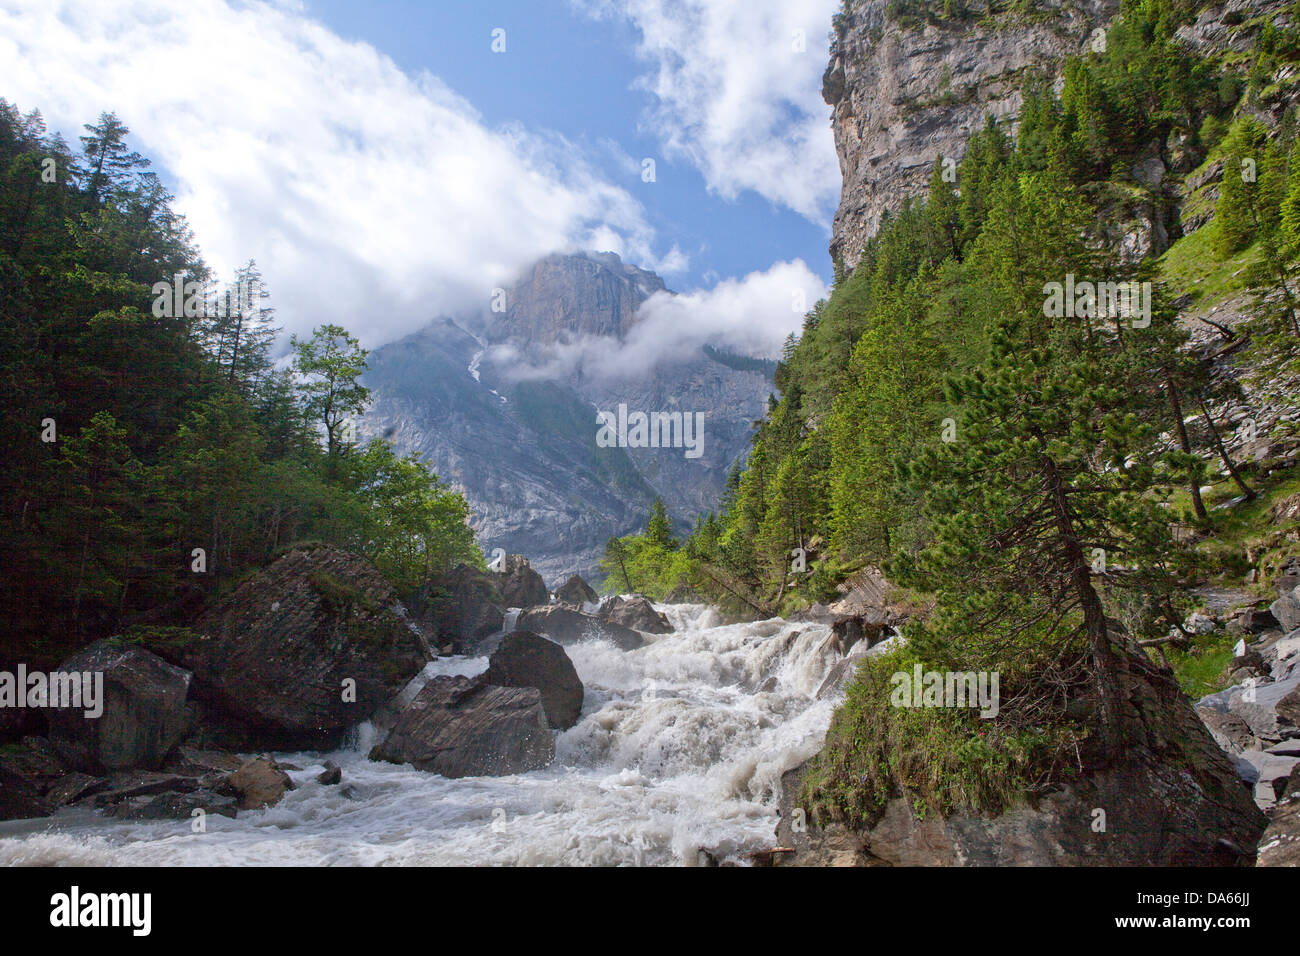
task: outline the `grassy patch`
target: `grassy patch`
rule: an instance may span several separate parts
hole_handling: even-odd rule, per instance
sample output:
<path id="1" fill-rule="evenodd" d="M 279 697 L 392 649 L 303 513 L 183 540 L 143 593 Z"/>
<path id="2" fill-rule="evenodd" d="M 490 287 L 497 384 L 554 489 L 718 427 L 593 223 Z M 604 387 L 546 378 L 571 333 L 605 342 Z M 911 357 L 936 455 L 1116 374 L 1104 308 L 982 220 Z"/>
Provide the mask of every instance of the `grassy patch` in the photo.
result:
<path id="1" fill-rule="evenodd" d="M 1196 700 L 1228 686 L 1228 667 L 1233 658 L 1233 647 L 1237 640 L 1224 631 L 1215 631 L 1205 635 L 1198 635 L 1188 651 L 1168 650 L 1166 655 L 1181 688 L 1191 699 Z"/>
<path id="2" fill-rule="evenodd" d="M 362 590 L 326 571 L 316 571 L 309 575 L 308 582 L 312 589 L 320 598 L 326 609 L 332 612 L 343 612 L 355 605 L 372 614 L 376 609 L 374 603 Z"/>
<path id="3" fill-rule="evenodd" d="M 1173 291 L 1190 295 L 1193 306 L 1204 308 L 1226 300 L 1245 291 L 1247 268 L 1259 258 L 1260 250 L 1257 243 L 1224 261 L 1217 260 L 1212 247 L 1212 223 L 1178 240 L 1158 260 L 1161 276 Z"/>
<path id="4" fill-rule="evenodd" d="M 138 646 L 151 651 L 166 659 L 170 659 L 201 639 L 201 635 L 187 627 L 132 625 L 124 630 L 120 636 L 120 644 Z"/>
<path id="5" fill-rule="evenodd" d="M 1000 812 L 1049 782 L 1069 772 L 1065 758 L 1082 733 L 1062 716 L 1056 722 L 1026 729 L 1000 717 L 981 719 L 975 709 L 952 707 L 901 707 L 892 705 L 892 674 L 910 671 L 919 662 L 924 670 L 944 670 L 921 660 L 908 646 L 862 662 L 849 685 L 845 700 L 834 716 L 822 751 L 809 762 L 798 801 L 820 825 L 833 820 L 859 827 L 873 825 L 892 796 L 904 796 L 918 813 L 948 814 L 962 809 L 991 814 Z M 1007 700 L 1008 688 L 1002 684 L 1002 699 Z"/>
<path id="6" fill-rule="evenodd" d="M 1244 574 L 1252 568 L 1258 571 L 1256 589 L 1262 598 L 1270 593 L 1272 577 L 1285 558 L 1300 551 L 1300 544 L 1287 536 L 1300 532 L 1300 520 L 1274 524 L 1269 513 L 1283 499 L 1300 493 L 1300 474 L 1292 469 L 1263 481 L 1252 477 L 1258 498 L 1227 509 L 1210 512 L 1209 536 L 1198 544 L 1196 549 L 1199 568 L 1206 574 Z M 1206 496 L 1209 506 L 1219 496 L 1233 497 L 1240 493 L 1234 483 L 1222 482 L 1215 486 L 1216 496 Z"/>

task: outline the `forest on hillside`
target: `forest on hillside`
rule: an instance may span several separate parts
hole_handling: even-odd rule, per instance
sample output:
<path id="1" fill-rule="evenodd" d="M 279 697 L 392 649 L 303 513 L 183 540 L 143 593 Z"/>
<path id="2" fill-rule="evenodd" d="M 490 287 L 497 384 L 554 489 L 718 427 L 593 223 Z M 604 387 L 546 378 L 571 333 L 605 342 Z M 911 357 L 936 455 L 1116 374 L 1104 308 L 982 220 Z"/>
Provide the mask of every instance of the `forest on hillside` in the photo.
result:
<path id="1" fill-rule="evenodd" d="M 1027 76 L 1016 135 L 990 118 L 956 166 L 937 156 L 926 198 L 908 204 L 870 239 L 852 273 L 838 268 L 833 293 L 806 315 L 801 334 L 787 342 L 766 420 L 758 425 L 747 463 L 734 469 L 722 506 L 677 541 L 653 515 L 646 533 L 610 541 L 604 566 L 610 581 L 657 595 L 691 593 L 744 614 L 785 614 L 838 597 L 837 586 L 865 567 L 883 568 L 902 600 L 927 609 L 907 628 L 908 648 L 861 669 L 829 739 L 828 752 L 854 752 L 814 781 L 812 805 L 861 813 L 873 790 L 843 783 L 897 775 L 907 739 L 920 751 L 917 788 L 943 806 L 956 794 L 986 808 L 1053 775 L 1082 732 L 1063 707 L 1073 688 L 1093 681 L 1104 694 L 1114 665 L 1108 633 L 1118 623 L 1135 639 L 1157 639 L 1180 626 L 1190 606 L 1186 592 L 1223 557 L 1198 547 L 1234 519 L 1207 506 L 1206 493 L 1252 500 L 1266 487 L 1251 462 L 1233 461 L 1207 407 L 1242 397 L 1193 348 L 1179 310 L 1208 292 L 1184 281 L 1187 262 L 1222 267 L 1254 295 L 1242 356 L 1257 390 L 1293 404 L 1300 359 L 1296 259 L 1300 252 L 1300 147 L 1294 106 L 1275 124 L 1265 122 L 1279 66 L 1300 61 L 1300 30 L 1265 24 L 1255 50 L 1218 61 L 1197 57 L 1173 36 L 1194 5 L 1158 0 L 1127 0 L 1100 47 L 1068 61 L 1059 95 L 1042 78 Z M 1153 143 L 1194 171 L 1223 165 L 1210 223 L 1179 238 L 1164 256 L 1121 257 L 1114 233 L 1135 193 L 1133 171 Z M 949 712 L 918 716 L 881 705 L 887 673 L 912 667 L 1002 672 L 1006 706 L 996 728 L 976 736 L 978 718 Z M 1120 734 L 1119 720 L 1101 717 L 1098 734 Z M 1106 283 L 1134 295 L 1101 296 Z"/>
<path id="2" fill-rule="evenodd" d="M 48 132 L 39 112 L 0 100 L 0 423 L 6 458 L 0 477 L 0 615 L 8 632 L 2 646 L 5 657 L 49 666 L 98 638 L 187 627 L 217 595 L 288 547 L 308 540 L 332 544 L 364 554 L 403 593 L 460 561 L 482 565 L 463 497 L 447 488 L 420 460 L 399 457 L 384 439 L 357 444 L 353 421 L 366 405 L 365 349 L 340 325 L 322 325 L 279 358 L 271 353 L 280 334 L 268 291 L 253 260 L 223 282 L 209 270 L 148 159 L 131 149 L 127 125 L 110 113 L 87 125 L 78 150 Z"/>

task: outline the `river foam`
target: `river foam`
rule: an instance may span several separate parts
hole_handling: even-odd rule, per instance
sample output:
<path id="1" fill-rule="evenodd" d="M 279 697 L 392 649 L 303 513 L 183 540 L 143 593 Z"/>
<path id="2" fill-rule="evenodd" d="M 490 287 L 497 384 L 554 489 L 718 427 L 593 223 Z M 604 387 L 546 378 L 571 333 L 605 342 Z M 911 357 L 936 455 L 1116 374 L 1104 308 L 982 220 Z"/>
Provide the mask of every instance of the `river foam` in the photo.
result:
<path id="1" fill-rule="evenodd" d="M 628 653 L 599 640 L 566 648 L 587 689 L 581 720 L 557 737 L 555 763 L 546 770 L 506 777 L 450 779 L 365 758 L 375 733 L 368 724 L 358 728 L 352 745 L 337 752 L 276 754 L 277 758 L 304 768 L 290 773 L 298 787 L 273 808 L 240 813 L 235 820 L 209 814 L 206 833 L 192 833 L 190 820 L 138 822 L 111 820 L 85 810 L 65 810 L 51 819 L 0 823 L 0 865 L 696 865 L 705 849 L 716 858 L 744 862 L 746 853 L 772 845 L 780 774 L 820 749 L 834 702 L 814 700 L 815 692 L 839 656 L 827 626 L 775 620 L 723 625 L 715 610 L 701 605 L 661 605 L 677 631 L 648 637 L 648 645 Z M 487 658 L 441 658 L 427 669 L 428 674 L 472 674 L 487 668 Z M 326 758 L 342 766 L 344 786 L 323 786 L 314 780 Z"/>

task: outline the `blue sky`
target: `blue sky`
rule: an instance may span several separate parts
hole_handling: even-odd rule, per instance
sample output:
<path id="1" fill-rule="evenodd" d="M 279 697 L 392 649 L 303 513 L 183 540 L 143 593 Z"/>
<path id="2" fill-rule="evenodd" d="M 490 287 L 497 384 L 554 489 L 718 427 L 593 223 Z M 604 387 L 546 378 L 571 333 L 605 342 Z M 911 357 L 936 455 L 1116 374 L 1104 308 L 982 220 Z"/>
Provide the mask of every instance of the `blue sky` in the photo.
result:
<path id="1" fill-rule="evenodd" d="M 611 178 L 621 179 L 646 208 L 647 217 L 658 233 L 690 255 L 690 268 L 684 275 L 670 277 L 670 288 L 710 286 L 719 278 L 766 268 L 774 259 L 800 257 L 828 283 L 831 278 L 827 228 L 749 190 L 729 201 L 709 192 L 702 174 L 688 162 L 664 158 L 658 138 L 642 126 L 641 116 L 654 99 L 646 92 L 632 88 L 641 72 L 635 53 L 640 31 L 625 18 L 592 19 L 564 0 L 443 0 L 435 4 L 396 0 L 373 0 L 364 4 L 339 0 L 312 0 L 307 9 L 344 37 L 363 40 L 383 51 L 407 72 L 431 71 L 468 99 L 491 125 L 511 121 L 555 130 L 576 142 L 589 145 L 592 158 L 602 158 L 601 140 L 611 140 L 634 159 L 656 158 L 656 182 L 648 184 L 607 162 L 603 167 Z M 491 53 L 491 30 L 506 29 L 506 54 Z"/>
<path id="2" fill-rule="evenodd" d="M 676 348 L 711 342 L 771 356 L 825 289 L 831 272 L 826 246 L 839 188 L 839 172 L 820 85 L 834 0 L 513 0 L 345 3 L 340 0 L 145 0 L 111 5 L 88 0 L 0 0 L 0 94 L 25 110 L 35 108 L 73 144 L 82 124 L 112 110 L 130 126 L 134 146 L 155 161 L 209 264 L 225 277 L 249 258 L 257 259 L 286 332 L 304 332 L 326 320 L 346 326 L 371 349 L 424 326 L 435 316 L 475 312 L 531 263 L 550 252 L 611 251 L 661 274 L 681 298 L 646 303 L 646 328 Z M 505 53 L 492 52 L 492 30 L 505 29 Z M 642 181 L 643 159 L 655 161 L 655 182 Z"/>

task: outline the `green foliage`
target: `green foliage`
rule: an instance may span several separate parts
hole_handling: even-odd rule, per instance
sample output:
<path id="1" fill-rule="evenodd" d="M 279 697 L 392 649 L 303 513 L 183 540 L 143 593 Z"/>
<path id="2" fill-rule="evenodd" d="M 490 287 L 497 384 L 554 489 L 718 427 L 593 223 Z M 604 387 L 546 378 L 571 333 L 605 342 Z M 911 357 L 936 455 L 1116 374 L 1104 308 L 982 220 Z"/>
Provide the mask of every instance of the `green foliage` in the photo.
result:
<path id="1" fill-rule="evenodd" d="M 1214 220 L 1214 250 L 1219 259 L 1229 257 L 1262 239 L 1272 239 L 1280 224 L 1280 207 L 1286 191 L 1286 173 L 1264 125 L 1254 118 L 1244 117 L 1233 124 L 1221 145 L 1224 168 Z"/>
<path id="2" fill-rule="evenodd" d="M 0 612 L 8 627 L 4 653 L 51 664 L 89 641 L 134 628 L 184 628 L 210 597 L 297 540 L 311 538 L 366 554 L 401 588 L 456 561 L 482 562 L 466 522 L 466 504 L 418 462 L 398 460 L 387 444 L 373 443 L 359 455 L 345 455 L 341 424 L 364 403 L 365 391 L 357 382 L 366 354 L 342 328 L 328 325 L 297 346 L 299 379 L 270 367 L 270 346 L 279 332 L 255 262 L 245 264 L 222 294 L 223 308 L 163 319 L 153 315 L 153 284 L 183 278 L 209 288 L 212 278 L 146 159 L 128 148 L 129 129 L 110 113 L 88 127 L 79 156 L 47 132 L 38 113 L 24 114 L 0 101 L 0 434 L 8 454 L 0 478 L 0 547 L 7 571 L 0 579 Z M 204 571 L 193 570 L 195 548 L 204 551 Z"/>
<path id="3" fill-rule="evenodd" d="M 1025 720 L 1025 714 L 1000 714 L 994 719 L 981 719 L 975 709 L 948 707 L 895 707 L 891 677 L 897 673 L 911 674 L 918 663 L 924 671 L 950 669 L 930 662 L 907 647 L 861 662 L 848 686 L 846 698 L 833 717 L 824 748 L 809 763 L 797 801 L 820 826 L 835 820 L 858 828 L 875 824 L 891 797 L 904 796 L 921 815 L 929 811 L 945 814 L 963 810 L 994 815 L 1068 775 L 1075 744 L 1085 732 L 1066 719 L 1061 705 L 1049 717 Z M 1025 656 L 998 676 L 1001 699 L 1037 702 L 1052 692 L 1041 684 L 1040 661 L 1027 644 Z"/>

